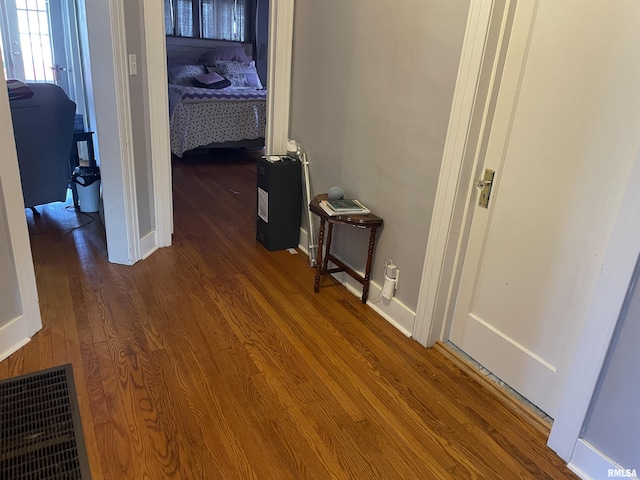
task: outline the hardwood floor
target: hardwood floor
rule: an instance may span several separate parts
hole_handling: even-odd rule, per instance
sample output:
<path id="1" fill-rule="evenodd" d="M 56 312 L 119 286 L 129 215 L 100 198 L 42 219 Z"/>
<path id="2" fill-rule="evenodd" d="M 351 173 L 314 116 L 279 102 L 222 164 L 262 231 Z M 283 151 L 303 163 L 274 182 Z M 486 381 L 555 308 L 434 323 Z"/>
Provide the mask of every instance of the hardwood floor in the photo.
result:
<path id="1" fill-rule="evenodd" d="M 131 267 L 108 264 L 99 220 L 72 231 L 54 231 L 88 221 L 88 217 L 63 208 L 44 207 L 40 219 L 29 218 L 31 237 L 44 327 L 27 346 L 0 364 L 0 379 L 69 362 L 73 365 L 93 479 L 462 479 L 546 479 L 575 478 L 546 445 L 544 428 L 515 411 L 440 347 L 428 350 L 403 335 L 330 278 L 324 278 L 320 294 L 313 294 L 313 274 L 304 255 L 268 251 L 255 241 L 255 164 L 252 160 L 208 159 L 204 156 L 174 163 L 175 243 Z"/>

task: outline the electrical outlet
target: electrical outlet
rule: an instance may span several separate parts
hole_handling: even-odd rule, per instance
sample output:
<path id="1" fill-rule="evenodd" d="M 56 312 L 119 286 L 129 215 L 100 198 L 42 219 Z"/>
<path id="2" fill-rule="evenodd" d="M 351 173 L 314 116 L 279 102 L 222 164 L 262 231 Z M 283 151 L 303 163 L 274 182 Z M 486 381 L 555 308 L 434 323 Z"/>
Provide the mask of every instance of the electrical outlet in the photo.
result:
<path id="1" fill-rule="evenodd" d="M 384 277 L 384 281 L 381 293 L 382 297 L 388 300 L 394 297 L 397 288 L 397 284 L 399 276 L 399 271 L 398 267 L 394 264 L 392 260 L 388 260 L 385 264 Z"/>

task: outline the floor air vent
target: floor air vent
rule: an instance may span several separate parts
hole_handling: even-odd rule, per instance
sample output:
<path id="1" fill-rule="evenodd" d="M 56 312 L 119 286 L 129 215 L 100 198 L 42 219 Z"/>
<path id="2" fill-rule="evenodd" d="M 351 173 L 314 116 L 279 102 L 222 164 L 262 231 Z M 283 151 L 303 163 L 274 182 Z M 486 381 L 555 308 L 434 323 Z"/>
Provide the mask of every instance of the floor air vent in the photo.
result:
<path id="1" fill-rule="evenodd" d="M 89 480 L 90 476 L 80 419 L 71 364 L 62 366 L 6 380 L 0 382 L 0 479 L 23 480 Z"/>

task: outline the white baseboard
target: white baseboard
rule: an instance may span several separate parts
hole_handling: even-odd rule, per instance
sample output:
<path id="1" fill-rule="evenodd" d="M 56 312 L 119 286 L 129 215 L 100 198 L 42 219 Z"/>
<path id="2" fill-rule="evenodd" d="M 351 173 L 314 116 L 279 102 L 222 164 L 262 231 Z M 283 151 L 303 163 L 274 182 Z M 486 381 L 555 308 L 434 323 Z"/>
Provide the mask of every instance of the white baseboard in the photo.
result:
<path id="1" fill-rule="evenodd" d="M 28 343 L 31 339 L 27 334 L 27 330 L 26 321 L 23 315 L 19 315 L 19 316 L 7 322 L 0 327 L 0 361 L 5 359 Z"/>
<path id="2" fill-rule="evenodd" d="M 412 336 L 415 320 L 416 313 L 396 298 L 389 300 L 384 299 L 380 296 L 381 286 L 374 282 L 370 282 L 370 287 L 367 304 L 369 306 L 391 324 L 408 337 Z M 362 285 L 344 272 L 332 275 L 352 293 L 356 296 L 361 297 L 362 293 Z M 306 229 L 301 228 L 299 244 L 298 248 L 308 255 L 308 235 Z M 358 274 L 364 275 L 362 271 Z"/>
<path id="3" fill-rule="evenodd" d="M 141 259 L 145 259 L 157 250 L 156 237 L 156 231 L 151 231 L 140 239 L 140 255 Z"/>
<path id="4" fill-rule="evenodd" d="M 578 439 L 570 461 L 567 466 L 572 471 L 581 478 L 585 480 L 598 480 L 611 477 L 634 478 L 633 473 L 640 473 L 622 467 L 609 458 L 588 442 L 583 439 Z"/>
<path id="5" fill-rule="evenodd" d="M 383 299 L 380 294 L 382 287 L 374 282 L 370 282 L 370 286 L 367 303 L 371 308 L 408 337 L 412 337 L 413 328 L 415 320 L 415 312 L 401 302 L 395 297 L 390 300 Z M 342 272 L 334 275 L 351 293 L 360 298 L 362 295 L 362 285 L 357 281 L 347 274 Z M 364 275 L 362 271 L 357 273 Z"/>
<path id="6" fill-rule="evenodd" d="M 299 242 L 298 248 L 303 252 L 308 255 L 308 233 L 306 229 L 301 227 L 300 231 Z"/>

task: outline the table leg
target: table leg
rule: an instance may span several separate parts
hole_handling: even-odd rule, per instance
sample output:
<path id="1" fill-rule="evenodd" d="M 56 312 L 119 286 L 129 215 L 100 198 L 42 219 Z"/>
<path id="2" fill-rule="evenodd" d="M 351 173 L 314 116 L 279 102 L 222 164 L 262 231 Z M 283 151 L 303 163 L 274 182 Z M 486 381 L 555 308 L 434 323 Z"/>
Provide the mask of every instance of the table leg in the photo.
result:
<path id="1" fill-rule="evenodd" d="M 371 230 L 370 238 L 368 248 L 368 253 L 365 271 L 364 283 L 363 284 L 362 303 L 365 304 L 367 300 L 368 296 L 370 281 L 370 276 L 372 264 L 372 260 L 374 249 L 375 244 L 376 234 L 377 227 L 373 226 Z"/>
<path id="2" fill-rule="evenodd" d="M 325 252 L 324 261 L 322 268 L 323 272 L 326 272 L 328 268 L 329 257 L 330 249 L 331 249 L 332 237 L 333 223 L 329 222 L 328 225 L 327 240 L 327 244 Z"/>
<path id="3" fill-rule="evenodd" d="M 93 140 L 93 134 L 91 134 L 88 139 L 87 141 L 87 145 L 89 160 L 89 166 L 94 167 L 96 167 L 96 162 L 94 149 Z"/>
<path id="4" fill-rule="evenodd" d="M 69 188 L 71 189 L 74 207 L 78 208 L 79 204 L 78 200 L 77 185 L 73 180 L 73 172 L 75 168 L 79 165 L 79 157 L 77 148 L 77 144 L 74 140 L 69 165 Z"/>
<path id="5" fill-rule="evenodd" d="M 318 247 L 316 261 L 316 267 L 314 286 L 314 292 L 317 293 L 319 292 L 320 283 L 320 279 L 323 262 L 322 256 L 323 248 L 324 237 L 325 221 L 323 218 L 320 218 L 319 234 Z"/>

